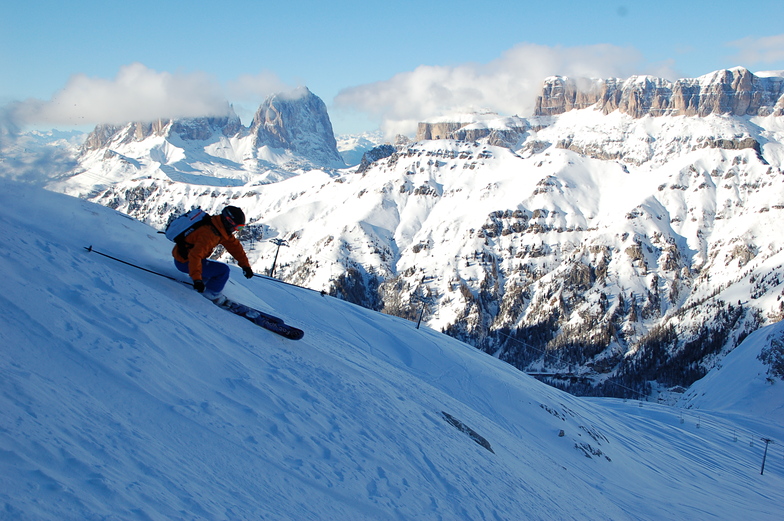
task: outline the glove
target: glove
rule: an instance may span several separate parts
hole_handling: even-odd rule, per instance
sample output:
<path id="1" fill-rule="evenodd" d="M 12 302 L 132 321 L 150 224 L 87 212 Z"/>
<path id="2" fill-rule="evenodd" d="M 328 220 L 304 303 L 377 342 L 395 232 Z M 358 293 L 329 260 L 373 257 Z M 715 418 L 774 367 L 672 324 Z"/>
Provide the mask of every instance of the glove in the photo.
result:
<path id="1" fill-rule="evenodd" d="M 252 278 L 254 275 L 253 270 L 249 267 L 243 267 L 242 269 L 244 276 L 248 279 Z"/>
<path id="2" fill-rule="evenodd" d="M 196 291 L 202 294 L 205 290 L 205 285 L 203 281 L 201 280 L 194 280 L 193 282 L 193 286 Z"/>

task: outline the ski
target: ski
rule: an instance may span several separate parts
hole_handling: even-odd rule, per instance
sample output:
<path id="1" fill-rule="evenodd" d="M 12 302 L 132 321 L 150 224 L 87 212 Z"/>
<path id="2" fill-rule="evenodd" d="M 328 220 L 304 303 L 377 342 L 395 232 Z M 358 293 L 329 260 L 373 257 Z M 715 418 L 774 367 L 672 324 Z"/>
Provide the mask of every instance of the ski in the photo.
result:
<path id="1" fill-rule="evenodd" d="M 263 328 L 292 340 L 300 340 L 304 335 L 304 331 L 284 323 L 284 321 L 280 318 L 249 307 L 245 305 L 227 299 L 226 302 L 218 305 L 226 310 L 243 317 Z M 192 283 L 183 281 L 177 278 L 145 268 L 97 250 L 90 246 L 84 248 L 89 252 L 95 253 L 146 272 L 150 273 L 178 282 L 192 286 Z"/>
<path id="2" fill-rule="evenodd" d="M 265 329 L 289 339 L 294 340 L 300 340 L 304 335 L 304 331 L 286 324 L 281 318 L 268 314 L 237 302 L 232 301 L 228 299 L 217 306 L 244 318 Z"/>

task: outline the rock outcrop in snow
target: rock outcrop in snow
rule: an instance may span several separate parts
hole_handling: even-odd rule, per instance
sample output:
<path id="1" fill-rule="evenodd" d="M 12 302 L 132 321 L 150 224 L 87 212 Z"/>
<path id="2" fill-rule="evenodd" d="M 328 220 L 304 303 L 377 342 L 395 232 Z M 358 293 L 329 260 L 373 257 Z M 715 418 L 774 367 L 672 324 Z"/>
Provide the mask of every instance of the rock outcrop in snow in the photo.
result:
<path id="1" fill-rule="evenodd" d="M 528 121 L 519 117 L 501 117 L 496 114 L 486 114 L 470 114 L 455 118 L 442 118 L 438 121 L 419 123 L 416 137 L 416 141 L 445 139 L 464 141 L 474 141 L 483 140 L 494 146 L 514 147 L 529 127 Z"/>

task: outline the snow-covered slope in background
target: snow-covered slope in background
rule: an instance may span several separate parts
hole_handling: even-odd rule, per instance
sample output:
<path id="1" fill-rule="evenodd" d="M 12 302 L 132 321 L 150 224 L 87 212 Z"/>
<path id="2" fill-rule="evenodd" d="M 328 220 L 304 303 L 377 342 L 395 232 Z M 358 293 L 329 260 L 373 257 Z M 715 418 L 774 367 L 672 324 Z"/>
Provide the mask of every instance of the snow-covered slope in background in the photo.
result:
<path id="1" fill-rule="evenodd" d="M 773 374 L 770 366 L 760 359 L 760 352 L 770 348 L 772 342 L 780 359 L 784 362 L 784 350 L 781 346 L 784 342 L 784 322 L 780 321 L 773 326 L 760 329 L 752 334 L 737 348 L 722 359 L 721 363 L 703 378 L 691 386 L 682 399 L 682 403 L 688 408 L 732 412 L 742 412 L 749 416 L 772 420 L 784 425 L 784 403 L 780 400 L 782 380 Z"/>
<path id="2" fill-rule="evenodd" d="M 784 443 L 784 426 L 770 419 L 700 409 L 698 413 L 646 403 L 576 398 L 540 383 L 496 359 L 444 335 L 399 318 L 382 315 L 321 294 L 263 278 L 246 281 L 235 272 L 227 291 L 231 297 L 273 312 L 307 331 L 303 341 L 290 342 L 216 307 L 186 286 L 86 251 L 88 245 L 153 270 L 176 276 L 169 257 L 170 244 L 150 227 L 103 206 L 1 180 L 0 189 L 0 271 L 3 275 L 0 297 L 0 497 L 3 519 L 45 520 L 302 519 L 381 520 L 390 519 L 732 519 L 779 520 L 784 509 L 781 494 L 784 478 L 781 444 L 771 445 L 765 475 L 759 475 L 763 435 Z M 775 383 L 763 399 L 784 403 L 782 382 Z M 706 398 L 724 384 L 719 380 L 704 390 Z M 756 399 L 741 387 L 736 401 Z"/>
<path id="3" fill-rule="evenodd" d="M 367 132 L 359 134 L 336 136 L 337 148 L 346 165 L 350 167 L 355 167 L 360 163 L 364 154 L 379 145 L 385 142 L 383 135 L 379 130 L 374 132 Z"/>

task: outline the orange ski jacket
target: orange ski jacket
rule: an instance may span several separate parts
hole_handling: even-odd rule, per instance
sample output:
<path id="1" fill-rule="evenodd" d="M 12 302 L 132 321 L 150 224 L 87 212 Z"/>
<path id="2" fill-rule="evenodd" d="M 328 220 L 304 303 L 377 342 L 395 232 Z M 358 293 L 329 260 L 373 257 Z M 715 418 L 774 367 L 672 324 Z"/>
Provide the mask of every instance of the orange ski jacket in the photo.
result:
<path id="1" fill-rule="evenodd" d="M 238 263 L 240 267 L 251 267 L 241 242 L 231 233 L 227 232 L 219 214 L 211 217 L 210 224 L 198 228 L 189 234 L 185 240 L 185 252 L 181 251 L 180 246 L 176 244 L 172 251 L 173 256 L 177 261 L 189 264 L 189 274 L 192 280 L 202 280 L 202 260 L 208 258 L 218 244 L 222 244 Z M 182 255 L 187 252 L 187 257 Z"/>

